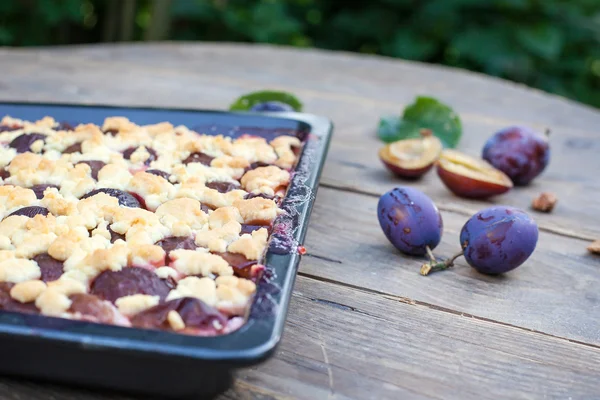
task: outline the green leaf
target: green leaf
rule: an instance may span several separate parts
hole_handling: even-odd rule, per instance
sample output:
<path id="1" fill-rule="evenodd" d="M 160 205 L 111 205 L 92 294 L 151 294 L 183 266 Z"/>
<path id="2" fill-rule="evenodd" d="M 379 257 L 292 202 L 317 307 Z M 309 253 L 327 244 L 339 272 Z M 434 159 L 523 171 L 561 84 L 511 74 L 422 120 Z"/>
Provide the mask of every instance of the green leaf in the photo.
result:
<path id="1" fill-rule="evenodd" d="M 402 117 L 392 116 L 385 116 L 380 119 L 378 130 L 378 135 L 381 140 L 388 143 L 404 139 L 420 137 L 420 131 L 423 129 L 430 129 L 442 142 L 445 147 L 455 148 L 459 141 L 462 133 L 462 125 L 459 117 L 451 108 L 435 99 L 430 97 L 425 97 L 419 96 L 414 103 L 405 108 Z"/>
<path id="2" fill-rule="evenodd" d="M 562 31 L 557 27 L 549 23 L 541 23 L 531 26 L 523 26 L 518 29 L 516 33 L 516 37 L 523 46 L 530 51 L 546 60 L 556 60 L 562 51 L 564 44 L 564 36 Z"/>
<path id="3" fill-rule="evenodd" d="M 230 111 L 249 111 L 255 104 L 271 101 L 275 101 L 287 104 L 293 108 L 297 112 L 301 112 L 303 105 L 295 96 L 289 93 L 280 91 L 272 91 L 268 90 L 266 91 L 259 91 L 246 94 L 237 99 L 230 107 Z"/>
<path id="4" fill-rule="evenodd" d="M 389 44 L 384 47 L 387 53 L 393 56 L 413 60 L 425 60 L 434 55 L 437 50 L 436 43 L 423 36 L 418 33 L 407 30 L 400 30 L 395 33 L 393 40 Z"/>

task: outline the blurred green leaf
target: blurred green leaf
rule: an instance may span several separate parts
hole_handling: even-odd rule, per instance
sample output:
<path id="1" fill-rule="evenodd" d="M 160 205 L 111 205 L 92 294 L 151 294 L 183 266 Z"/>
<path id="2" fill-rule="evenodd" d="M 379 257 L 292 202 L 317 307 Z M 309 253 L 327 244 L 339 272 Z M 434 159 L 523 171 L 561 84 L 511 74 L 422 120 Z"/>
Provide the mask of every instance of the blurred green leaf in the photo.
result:
<path id="1" fill-rule="evenodd" d="M 384 50 L 386 54 L 397 57 L 414 60 L 424 60 L 435 54 L 437 47 L 434 41 L 418 34 L 412 31 L 403 30 L 397 32 L 390 44 L 384 47 Z"/>
<path id="2" fill-rule="evenodd" d="M 415 102 L 405 108 L 402 117 L 394 116 L 385 116 L 380 119 L 378 130 L 378 137 L 385 142 L 393 142 L 399 140 L 410 138 L 416 138 L 421 136 L 421 130 L 428 129 L 432 131 L 434 135 L 440 139 L 445 147 L 455 148 L 458 143 L 462 134 L 462 125 L 459 116 L 448 106 L 431 97 L 422 97 L 417 97 Z"/>
<path id="3" fill-rule="evenodd" d="M 594 105 L 600 104 L 600 91 L 596 70 L 591 63 L 600 58 L 600 0 L 373 0 L 369 2 L 353 2 L 334 0 L 171 0 L 169 40 L 256 42 L 380 54 L 473 70 L 523 83 Z M 116 3 L 118 12 L 126 0 L 0 0 L 0 44 L 13 46 L 46 45 L 69 43 L 93 43 L 119 36 L 121 23 L 109 6 Z M 153 0 L 136 0 L 133 40 L 145 38 L 144 31 L 149 28 L 148 11 Z M 113 26 L 114 35 L 107 35 L 107 26 Z"/>
<path id="4" fill-rule="evenodd" d="M 267 91 L 259 91 L 246 94 L 237 99 L 230 107 L 230 111 L 249 111 L 255 104 L 273 101 L 284 103 L 290 106 L 297 112 L 301 112 L 303 107 L 302 102 L 290 93 L 278 91 L 265 90 Z"/>
<path id="5" fill-rule="evenodd" d="M 523 26 L 518 28 L 516 35 L 520 43 L 529 50 L 535 54 L 549 61 L 554 60 L 559 56 L 563 48 L 564 38 L 562 31 L 557 27 L 551 24 L 545 23 L 542 23 L 531 26 Z"/>

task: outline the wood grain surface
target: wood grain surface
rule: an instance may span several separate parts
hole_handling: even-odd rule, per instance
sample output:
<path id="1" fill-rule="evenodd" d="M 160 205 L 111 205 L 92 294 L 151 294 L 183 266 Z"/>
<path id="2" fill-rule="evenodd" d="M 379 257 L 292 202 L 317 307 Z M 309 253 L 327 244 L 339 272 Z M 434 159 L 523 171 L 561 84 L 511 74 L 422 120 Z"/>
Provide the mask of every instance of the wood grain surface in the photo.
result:
<path id="1" fill-rule="evenodd" d="M 244 92 L 268 88 L 292 91 L 304 101 L 306 112 L 330 116 L 336 128 L 306 242 L 309 254 L 303 258 L 283 340 L 274 358 L 259 366 L 239 371 L 234 387 L 220 398 L 224 399 L 600 399 L 600 293 L 600 259 L 586 253 L 587 241 L 600 237 L 599 131 L 600 111 L 545 93 L 470 72 L 377 57 L 266 46 L 164 43 L 160 44 L 67 47 L 38 49 L 0 49 L 0 100 L 65 102 L 91 104 L 138 105 L 223 109 Z M 560 200 L 553 214 L 531 213 L 542 229 L 537 250 L 524 266 L 501 277 L 481 276 L 460 260 L 454 269 L 423 277 L 417 273 L 422 260 L 401 255 L 385 240 L 376 220 L 377 197 L 395 186 L 408 184 L 390 176 L 378 161 L 375 131 L 379 116 L 399 112 L 418 95 L 432 95 L 451 105 L 460 115 L 465 129 L 458 149 L 479 156 L 483 142 L 498 129 L 520 123 L 541 130 L 550 127 L 552 156 L 548 169 L 529 187 L 517 189 L 489 201 L 469 201 L 452 196 L 433 172 L 412 185 L 428 193 L 442 211 L 445 226 L 443 241 L 435 252 L 444 257 L 457 250 L 460 227 L 473 212 L 496 202 L 528 209 L 533 197 L 542 191 L 553 191 Z M 81 399 L 130 398 L 117 394 L 4 378 L 0 379 L 0 399 Z"/>

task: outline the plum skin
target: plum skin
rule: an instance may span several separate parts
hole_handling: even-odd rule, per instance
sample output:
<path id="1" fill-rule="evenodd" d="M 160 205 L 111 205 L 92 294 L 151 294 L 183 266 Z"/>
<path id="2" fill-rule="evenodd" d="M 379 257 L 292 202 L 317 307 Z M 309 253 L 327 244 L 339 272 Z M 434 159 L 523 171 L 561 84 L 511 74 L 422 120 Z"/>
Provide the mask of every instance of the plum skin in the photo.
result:
<path id="1" fill-rule="evenodd" d="M 431 199 L 422 192 L 416 189 L 407 187 L 399 187 L 389 191 L 380 197 L 377 210 L 379 223 L 386 237 L 397 249 L 406 254 L 419 256 L 427 253 L 426 247 L 433 249 L 438 245 L 441 239 L 443 228 L 443 222 L 439 211 Z"/>
<path id="2" fill-rule="evenodd" d="M 267 102 L 262 102 L 254 104 L 250 109 L 250 111 L 261 112 L 289 112 L 295 110 L 291 106 L 285 103 L 277 101 L 265 101 Z"/>
<path id="3" fill-rule="evenodd" d="M 482 157 L 496 168 L 508 175 L 515 185 L 523 186 L 528 184 L 535 178 L 543 172 L 549 162 L 550 156 L 550 149 L 547 139 L 543 136 L 526 127 L 518 126 L 512 126 L 499 131 L 489 138 L 485 144 L 482 153 Z"/>
<path id="4" fill-rule="evenodd" d="M 526 212 L 513 207 L 499 206 L 493 206 L 480 211 L 471 217 L 462 228 L 460 235 L 460 242 L 464 252 L 464 256 L 469 265 L 484 274 L 496 275 L 510 271 L 520 266 L 528 259 L 535 249 L 538 239 L 538 226 Z"/>

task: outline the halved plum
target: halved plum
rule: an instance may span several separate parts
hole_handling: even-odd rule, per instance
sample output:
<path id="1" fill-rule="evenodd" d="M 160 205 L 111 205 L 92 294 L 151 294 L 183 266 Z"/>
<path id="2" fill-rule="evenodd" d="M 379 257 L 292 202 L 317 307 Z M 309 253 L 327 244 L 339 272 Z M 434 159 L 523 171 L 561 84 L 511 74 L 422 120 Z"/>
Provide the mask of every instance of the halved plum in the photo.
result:
<path id="1" fill-rule="evenodd" d="M 437 137 L 433 136 L 430 130 L 422 130 L 423 138 L 401 140 L 388 144 L 379 150 L 379 155 L 380 159 L 389 170 L 396 175 L 403 178 L 415 179 L 420 177 L 430 170 L 440 155 L 443 147 L 441 142 Z"/>
<path id="2" fill-rule="evenodd" d="M 504 193 L 508 191 L 513 187 L 513 183 L 508 176 L 482 159 L 475 158 L 454 150 L 444 150 L 441 155 L 437 163 L 437 172 L 442 181 L 452 192 L 458 196 L 469 198 L 486 198 Z"/>
<path id="3" fill-rule="evenodd" d="M 159 296 L 161 301 L 165 299 L 170 290 L 174 288 L 173 282 L 161 278 L 153 272 L 147 269 L 139 267 L 127 267 L 117 271 L 107 270 L 98 275 L 92 283 L 90 293 L 96 295 L 100 298 L 114 303 L 118 298 L 131 295 L 140 294 Z"/>

